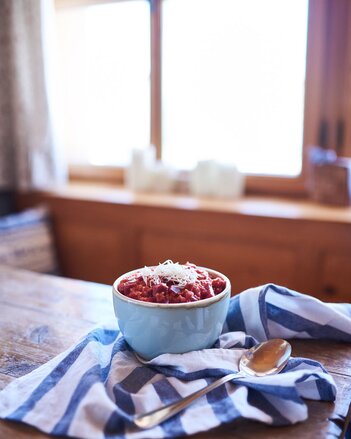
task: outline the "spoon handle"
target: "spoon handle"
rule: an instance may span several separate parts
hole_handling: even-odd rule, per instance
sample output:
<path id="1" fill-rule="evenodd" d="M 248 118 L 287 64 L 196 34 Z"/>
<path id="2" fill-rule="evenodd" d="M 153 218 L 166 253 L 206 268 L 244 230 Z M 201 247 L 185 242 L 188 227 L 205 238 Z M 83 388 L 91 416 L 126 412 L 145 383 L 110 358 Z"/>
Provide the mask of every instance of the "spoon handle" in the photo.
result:
<path id="1" fill-rule="evenodd" d="M 148 429 L 153 427 L 168 419 L 181 411 L 189 405 L 195 400 L 211 391 L 225 383 L 231 380 L 238 378 L 246 377 L 247 375 L 243 373 L 240 372 L 227 375 L 217 380 L 211 384 L 199 390 L 176 402 L 168 405 L 159 409 L 135 417 L 133 421 L 135 425 L 142 429 Z"/>

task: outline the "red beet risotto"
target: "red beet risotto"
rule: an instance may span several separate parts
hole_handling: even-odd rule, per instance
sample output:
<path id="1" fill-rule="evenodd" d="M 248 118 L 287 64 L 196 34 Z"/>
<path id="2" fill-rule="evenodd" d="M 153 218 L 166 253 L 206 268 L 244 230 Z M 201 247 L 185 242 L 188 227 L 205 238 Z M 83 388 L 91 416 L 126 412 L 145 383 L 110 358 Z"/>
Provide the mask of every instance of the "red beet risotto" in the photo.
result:
<path id="1" fill-rule="evenodd" d="M 182 265 L 171 261 L 167 261 L 154 267 L 146 267 L 124 278 L 118 285 L 118 291 L 129 298 L 147 302 L 162 303 L 177 303 L 192 302 L 212 297 L 222 292 L 226 288 L 226 283 L 224 279 L 218 276 L 214 276 L 193 264 L 189 263 Z"/>

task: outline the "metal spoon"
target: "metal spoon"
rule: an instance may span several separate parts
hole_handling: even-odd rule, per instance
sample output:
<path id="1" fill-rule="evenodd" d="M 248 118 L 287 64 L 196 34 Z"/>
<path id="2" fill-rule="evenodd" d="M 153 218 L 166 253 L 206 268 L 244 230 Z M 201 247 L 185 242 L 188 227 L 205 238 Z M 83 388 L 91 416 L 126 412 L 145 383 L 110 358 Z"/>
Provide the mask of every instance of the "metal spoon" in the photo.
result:
<path id="1" fill-rule="evenodd" d="M 291 345 L 286 341 L 282 339 L 273 339 L 261 343 L 244 352 L 240 360 L 239 367 L 240 372 L 229 374 L 217 380 L 211 384 L 174 403 L 172 403 L 164 407 L 135 417 L 134 424 L 142 429 L 148 429 L 157 425 L 173 416 L 191 404 L 193 401 L 225 383 L 232 380 L 245 377 L 249 375 L 254 376 L 259 376 L 273 375 L 278 373 L 286 366 L 291 354 Z"/>

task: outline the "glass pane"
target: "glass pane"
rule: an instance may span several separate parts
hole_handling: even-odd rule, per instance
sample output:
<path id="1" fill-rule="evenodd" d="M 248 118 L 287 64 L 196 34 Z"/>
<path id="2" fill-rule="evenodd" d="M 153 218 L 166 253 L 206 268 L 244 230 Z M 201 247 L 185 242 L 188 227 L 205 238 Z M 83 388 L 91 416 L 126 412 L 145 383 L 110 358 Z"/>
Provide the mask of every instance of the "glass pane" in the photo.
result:
<path id="1" fill-rule="evenodd" d="M 190 168 L 200 159 L 216 159 L 235 163 L 243 171 L 250 173 L 294 176 L 300 173 L 302 157 L 304 98 L 307 34 L 308 0 L 164 0 L 162 65 L 163 71 L 163 147 L 165 159 L 181 168 Z"/>
<path id="2" fill-rule="evenodd" d="M 62 135 L 69 163 L 86 163 L 100 165 L 122 165 L 128 162 L 131 148 L 142 147 L 150 143 L 150 14 L 148 1 L 140 0 L 58 10 L 57 15 L 58 49 L 60 76 Z"/>

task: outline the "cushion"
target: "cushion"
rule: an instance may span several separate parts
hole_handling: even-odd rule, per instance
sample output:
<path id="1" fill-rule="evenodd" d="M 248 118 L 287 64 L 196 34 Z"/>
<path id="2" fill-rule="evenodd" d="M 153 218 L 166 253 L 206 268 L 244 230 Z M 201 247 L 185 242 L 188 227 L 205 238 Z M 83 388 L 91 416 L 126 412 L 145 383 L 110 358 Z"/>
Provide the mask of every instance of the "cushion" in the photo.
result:
<path id="1" fill-rule="evenodd" d="M 44 207 L 38 207 L 22 211 L 24 212 L 8 215 L 0 218 L 0 264 L 31 270 L 36 272 L 58 274 L 58 268 L 57 261 L 49 219 L 48 210 Z"/>
<path id="2" fill-rule="evenodd" d="M 10 214 L 14 212 L 15 212 L 15 201 L 14 192 L 1 190 L 0 193 L 0 217 L 6 215 Z"/>

